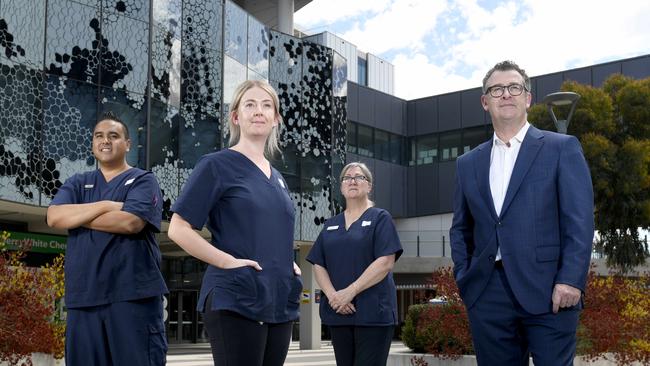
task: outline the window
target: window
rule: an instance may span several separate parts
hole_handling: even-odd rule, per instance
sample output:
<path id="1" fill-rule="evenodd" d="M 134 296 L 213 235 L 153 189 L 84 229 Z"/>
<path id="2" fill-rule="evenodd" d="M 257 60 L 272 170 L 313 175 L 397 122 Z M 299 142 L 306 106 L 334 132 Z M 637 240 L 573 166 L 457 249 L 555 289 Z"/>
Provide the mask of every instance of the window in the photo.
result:
<path id="1" fill-rule="evenodd" d="M 347 135 L 346 133 L 347 146 L 346 151 L 352 153 L 357 153 L 357 124 L 353 122 L 348 121 L 347 124 Z"/>
<path id="2" fill-rule="evenodd" d="M 368 157 L 374 157 L 373 140 L 373 129 L 370 127 L 362 125 L 357 125 L 358 129 L 358 133 L 357 137 L 358 139 L 358 145 L 357 154 Z"/>
<path id="3" fill-rule="evenodd" d="M 389 156 L 388 161 L 395 164 L 401 164 L 405 161 L 404 156 L 405 154 L 403 146 L 404 146 L 404 138 L 398 135 L 394 134 L 389 134 L 389 152 L 388 150 Z"/>
<path id="4" fill-rule="evenodd" d="M 460 154 L 461 140 L 461 130 L 455 130 L 457 131 L 448 132 L 440 134 L 440 161 L 444 161 L 453 160 L 457 158 Z"/>
<path id="5" fill-rule="evenodd" d="M 488 139 L 488 135 L 487 130 L 485 126 L 480 126 L 463 130 L 462 139 L 462 145 L 463 149 L 462 154 L 466 153 L 480 144 L 484 142 Z"/>
<path id="6" fill-rule="evenodd" d="M 375 157 L 380 160 L 389 161 L 390 157 L 390 145 L 389 134 L 388 132 L 376 129 L 374 137 L 375 145 Z"/>
<path id="7" fill-rule="evenodd" d="M 431 135 L 421 136 L 417 138 L 416 163 L 418 165 L 422 165 L 431 164 L 435 161 L 437 161 L 438 153 L 438 137 L 435 133 Z"/>

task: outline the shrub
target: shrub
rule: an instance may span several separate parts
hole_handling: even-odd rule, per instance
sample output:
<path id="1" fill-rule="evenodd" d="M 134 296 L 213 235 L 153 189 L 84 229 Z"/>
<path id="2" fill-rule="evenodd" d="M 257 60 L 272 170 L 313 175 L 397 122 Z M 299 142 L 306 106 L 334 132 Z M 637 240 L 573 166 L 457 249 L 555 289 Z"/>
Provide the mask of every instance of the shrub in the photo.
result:
<path id="1" fill-rule="evenodd" d="M 650 274 L 647 273 L 637 278 L 625 277 L 613 274 L 606 277 L 597 277 L 593 271 L 589 275 L 586 292 L 585 307 L 581 314 L 577 332 L 578 336 L 577 353 L 588 361 L 592 361 L 612 355 L 616 364 L 629 365 L 635 362 L 650 365 Z M 409 308 L 402 331 L 402 339 L 405 345 L 419 353 L 427 352 L 443 358 L 456 358 L 461 355 L 473 353 L 471 336 L 468 319 L 450 268 L 445 268 L 433 272 L 432 281 L 439 296 L 447 300 L 446 304 L 439 305 L 427 304 L 414 305 Z M 412 359 L 410 363 L 419 365 L 419 359 Z"/>
<path id="2" fill-rule="evenodd" d="M 57 257 L 53 264 L 39 269 L 27 267 L 20 259 L 24 257 L 26 248 L 19 251 L 8 251 L 3 245 L 8 236 L 4 231 L 0 240 L 0 361 L 5 361 L 12 365 L 24 364 L 31 365 L 31 354 L 37 352 L 51 354 L 58 358 L 63 357 L 64 345 L 65 322 L 58 315 L 64 290 L 63 283 L 63 256 Z"/>
<path id="3" fill-rule="evenodd" d="M 466 311 L 460 297 L 451 269 L 446 268 L 435 271 L 432 277 L 432 281 L 436 288 L 438 295 L 447 301 L 442 304 L 423 304 L 413 305 L 409 307 L 402 331 L 402 339 L 405 345 L 419 353 L 425 352 L 430 353 L 442 358 L 450 358 L 455 359 L 464 354 L 472 354 L 473 350 L 469 324 Z"/>

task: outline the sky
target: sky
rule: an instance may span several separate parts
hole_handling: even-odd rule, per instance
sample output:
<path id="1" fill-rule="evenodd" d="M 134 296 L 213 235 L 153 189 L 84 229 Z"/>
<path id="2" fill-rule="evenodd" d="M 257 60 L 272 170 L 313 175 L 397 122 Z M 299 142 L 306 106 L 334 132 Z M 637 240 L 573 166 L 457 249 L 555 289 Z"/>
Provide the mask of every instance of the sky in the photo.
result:
<path id="1" fill-rule="evenodd" d="M 650 54 L 650 0 L 590 0 L 528 0 L 510 1 L 476 0 L 314 0 L 294 14 L 295 27 L 311 34 L 329 31 L 357 46 L 358 50 L 374 54 L 392 63 L 395 68 L 395 95 L 408 100 L 481 86 L 484 75 L 497 62 L 508 59 L 516 62 L 531 76 L 539 75 L 626 58 Z"/>

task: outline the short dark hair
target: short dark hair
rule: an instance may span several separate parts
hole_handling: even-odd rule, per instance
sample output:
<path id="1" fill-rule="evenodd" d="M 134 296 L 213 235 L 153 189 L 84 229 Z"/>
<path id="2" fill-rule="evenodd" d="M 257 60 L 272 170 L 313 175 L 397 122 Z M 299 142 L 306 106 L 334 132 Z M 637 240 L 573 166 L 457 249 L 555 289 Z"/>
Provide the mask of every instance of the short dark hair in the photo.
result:
<path id="1" fill-rule="evenodd" d="M 487 81 L 490 77 L 495 71 L 506 71 L 515 70 L 523 77 L 526 91 L 531 91 L 531 84 L 529 76 L 526 74 L 525 70 L 521 68 L 514 62 L 509 60 L 504 60 L 506 61 L 499 62 L 488 71 L 483 79 L 482 88 L 483 95 L 487 92 Z"/>
<path id="2" fill-rule="evenodd" d="M 122 125 L 122 127 L 124 131 L 125 139 L 130 139 L 129 132 L 128 128 L 125 122 L 118 117 L 115 113 L 109 110 L 110 111 L 105 111 L 96 122 L 95 127 L 96 129 L 97 124 L 98 124 L 103 121 L 108 120 L 114 121 Z"/>

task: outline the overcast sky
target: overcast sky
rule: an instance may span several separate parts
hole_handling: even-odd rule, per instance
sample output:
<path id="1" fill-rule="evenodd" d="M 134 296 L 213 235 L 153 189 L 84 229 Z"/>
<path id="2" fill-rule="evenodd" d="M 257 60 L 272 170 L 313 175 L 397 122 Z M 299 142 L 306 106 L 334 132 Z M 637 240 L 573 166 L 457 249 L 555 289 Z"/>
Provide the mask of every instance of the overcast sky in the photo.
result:
<path id="1" fill-rule="evenodd" d="M 522 0 L 518 1 L 470 0 L 444 1 L 440 0 L 314 0 L 294 15 L 296 26 L 310 34 L 329 31 L 356 45 L 359 50 L 380 56 L 395 65 L 395 95 L 407 100 L 480 86 L 485 73 L 494 63 L 511 58 L 533 76 L 650 53 L 650 0 L 589 1 L 581 0 Z"/>

